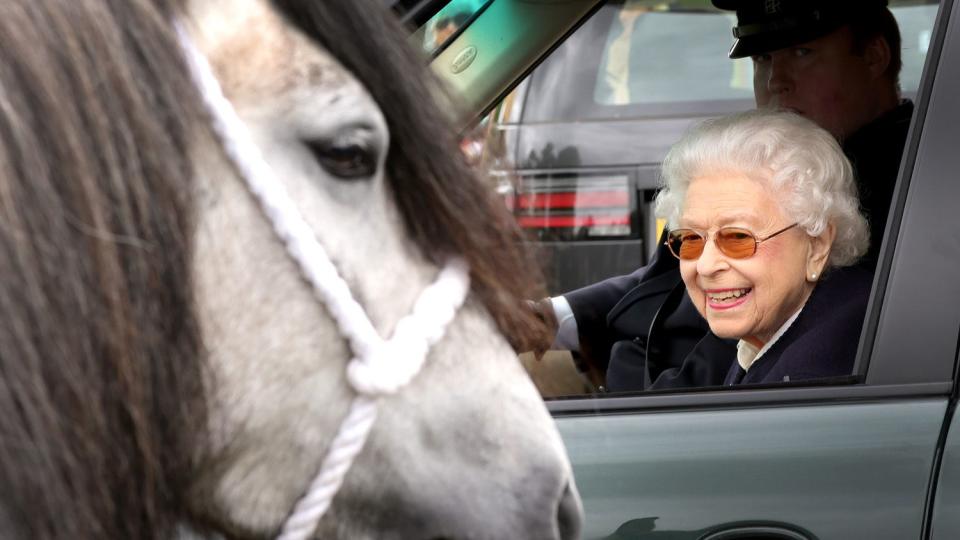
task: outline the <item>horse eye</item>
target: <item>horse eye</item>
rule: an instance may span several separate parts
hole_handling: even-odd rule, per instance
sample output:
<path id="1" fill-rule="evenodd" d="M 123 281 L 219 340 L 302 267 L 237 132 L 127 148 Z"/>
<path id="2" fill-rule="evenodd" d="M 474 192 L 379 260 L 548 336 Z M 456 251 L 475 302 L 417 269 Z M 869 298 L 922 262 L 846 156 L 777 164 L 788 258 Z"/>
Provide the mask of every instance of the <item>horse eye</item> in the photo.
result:
<path id="1" fill-rule="evenodd" d="M 377 156 L 368 138 L 358 133 L 347 133 L 329 139 L 305 141 L 304 143 L 317 161 L 329 174 L 341 179 L 348 180 L 372 177 L 376 171 L 377 163 Z"/>

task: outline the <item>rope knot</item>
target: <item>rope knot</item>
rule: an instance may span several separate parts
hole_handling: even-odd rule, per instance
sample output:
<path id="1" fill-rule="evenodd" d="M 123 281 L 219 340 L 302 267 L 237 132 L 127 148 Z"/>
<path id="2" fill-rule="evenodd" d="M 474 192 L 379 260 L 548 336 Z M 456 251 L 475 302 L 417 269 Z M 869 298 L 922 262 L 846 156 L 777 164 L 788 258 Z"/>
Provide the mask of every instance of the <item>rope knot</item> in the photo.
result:
<path id="1" fill-rule="evenodd" d="M 353 388 L 360 394 L 374 397 L 393 394 L 410 382 L 420 370 L 425 360 L 429 345 L 421 332 L 409 331 L 417 329 L 415 320 L 408 317 L 401 320 L 397 327 L 397 332 L 391 340 L 372 346 L 367 356 L 354 358 L 347 367 L 347 378 Z"/>
<path id="2" fill-rule="evenodd" d="M 441 271 L 435 282 L 422 291 L 411 313 L 399 321 L 390 340 L 377 339 L 354 358 L 347 367 L 347 378 L 351 385 L 359 394 L 373 397 L 393 394 L 412 380 L 422 368 L 430 347 L 441 339 L 447 327 L 464 301 L 469 289 L 469 269 L 462 259 L 457 258 L 449 262 Z"/>

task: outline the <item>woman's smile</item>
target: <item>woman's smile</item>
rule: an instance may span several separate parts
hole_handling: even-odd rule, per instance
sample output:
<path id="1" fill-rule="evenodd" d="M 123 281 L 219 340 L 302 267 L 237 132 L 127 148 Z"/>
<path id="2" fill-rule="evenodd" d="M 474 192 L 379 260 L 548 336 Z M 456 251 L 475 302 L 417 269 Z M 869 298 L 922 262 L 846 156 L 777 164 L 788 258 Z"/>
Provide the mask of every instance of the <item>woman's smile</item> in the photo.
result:
<path id="1" fill-rule="evenodd" d="M 749 297 L 752 292 L 752 288 L 729 288 L 727 289 L 705 289 L 705 293 L 708 307 L 713 310 L 727 310 L 739 306 L 748 301 Z"/>

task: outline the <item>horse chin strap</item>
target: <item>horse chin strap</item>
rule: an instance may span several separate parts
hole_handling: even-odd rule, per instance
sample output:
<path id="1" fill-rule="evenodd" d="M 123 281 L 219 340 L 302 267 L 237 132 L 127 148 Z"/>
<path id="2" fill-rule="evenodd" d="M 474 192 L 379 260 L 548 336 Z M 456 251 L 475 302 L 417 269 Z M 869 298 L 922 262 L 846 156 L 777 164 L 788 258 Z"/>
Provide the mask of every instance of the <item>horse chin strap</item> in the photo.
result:
<path id="1" fill-rule="evenodd" d="M 315 478 L 286 521 L 278 538 L 285 540 L 306 539 L 313 533 L 341 485 L 345 475 L 366 441 L 376 418 L 378 397 L 395 393 L 414 378 L 423 365 L 430 347 L 441 339 L 469 292 L 469 269 L 461 259 L 454 259 L 441 270 L 435 282 L 422 291 L 411 313 L 399 321 L 392 337 L 386 341 L 380 336 L 319 243 L 281 183 L 277 179 L 231 104 L 226 98 L 207 60 L 192 42 L 184 29 L 177 24 L 176 28 L 191 72 L 203 96 L 225 150 L 235 164 L 290 255 L 298 264 L 305 278 L 312 286 L 317 299 L 326 306 L 350 344 L 355 356 L 347 365 L 347 379 L 357 394 Z"/>

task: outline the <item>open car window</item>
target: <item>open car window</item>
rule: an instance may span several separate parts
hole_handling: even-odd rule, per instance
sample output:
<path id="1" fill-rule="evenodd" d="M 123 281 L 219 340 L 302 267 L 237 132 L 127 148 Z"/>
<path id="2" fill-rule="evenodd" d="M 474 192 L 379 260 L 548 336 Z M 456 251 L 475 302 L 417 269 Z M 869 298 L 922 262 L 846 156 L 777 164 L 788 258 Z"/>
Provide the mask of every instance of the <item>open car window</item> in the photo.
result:
<path id="1" fill-rule="evenodd" d="M 715 10 L 708 1 L 662 2 L 647 0 L 608 1 L 534 70 L 492 113 L 487 127 L 482 161 L 520 224 L 529 234 L 547 265 L 550 293 L 557 294 L 630 272 L 648 263 L 665 224 L 653 215 L 652 202 L 659 184 L 661 159 L 690 126 L 706 118 L 753 108 L 753 65 L 750 59 L 731 60 L 726 56 L 733 40 L 730 30 L 737 20 L 731 13 Z M 899 82 L 903 98 L 916 98 L 939 7 L 935 1 L 893 1 L 890 6 L 901 30 L 903 67 Z M 545 396 L 603 395 L 603 373 L 592 373 L 567 352 L 550 352 L 542 359 L 522 358 Z M 864 380 L 854 373 L 822 384 L 851 384 Z M 789 382 L 779 386 L 803 386 L 811 383 Z"/>

